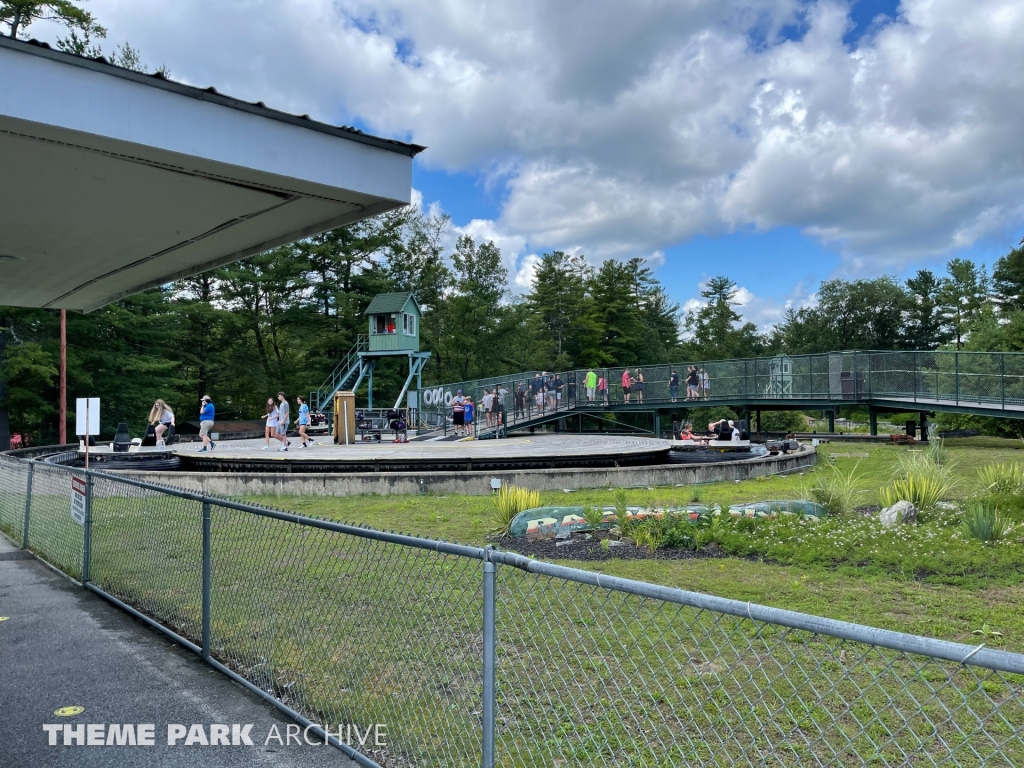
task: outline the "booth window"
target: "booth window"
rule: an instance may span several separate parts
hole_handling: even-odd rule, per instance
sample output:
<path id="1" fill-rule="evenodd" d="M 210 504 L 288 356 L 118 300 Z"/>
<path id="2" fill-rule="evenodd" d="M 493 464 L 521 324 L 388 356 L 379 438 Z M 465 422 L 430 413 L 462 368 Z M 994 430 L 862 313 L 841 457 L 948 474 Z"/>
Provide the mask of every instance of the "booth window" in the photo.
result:
<path id="1" fill-rule="evenodd" d="M 393 315 L 377 314 L 379 315 L 375 315 L 374 330 L 374 334 L 393 334 L 396 332 L 395 325 L 395 316 Z"/>
<path id="2" fill-rule="evenodd" d="M 415 315 L 404 313 L 403 316 L 403 331 L 405 335 L 414 336 L 416 335 L 416 319 Z"/>

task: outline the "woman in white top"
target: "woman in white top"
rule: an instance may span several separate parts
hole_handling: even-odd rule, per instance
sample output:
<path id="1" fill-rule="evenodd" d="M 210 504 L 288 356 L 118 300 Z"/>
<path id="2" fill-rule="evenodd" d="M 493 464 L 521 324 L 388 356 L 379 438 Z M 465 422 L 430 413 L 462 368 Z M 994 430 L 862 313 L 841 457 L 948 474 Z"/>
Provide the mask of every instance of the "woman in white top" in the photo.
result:
<path id="1" fill-rule="evenodd" d="M 171 426 L 175 426 L 175 416 L 171 410 L 162 399 L 157 399 L 154 404 L 149 415 L 149 423 L 155 425 L 156 447 L 165 447 L 165 442 L 163 436 Z"/>
<path id="2" fill-rule="evenodd" d="M 266 405 L 266 415 L 262 418 L 266 419 L 265 436 L 265 446 L 260 450 L 266 450 L 270 448 L 270 441 L 271 437 L 276 437 L 276 429 L 278 424 L 279 412 L 273 398 L 268 398 Z"/>

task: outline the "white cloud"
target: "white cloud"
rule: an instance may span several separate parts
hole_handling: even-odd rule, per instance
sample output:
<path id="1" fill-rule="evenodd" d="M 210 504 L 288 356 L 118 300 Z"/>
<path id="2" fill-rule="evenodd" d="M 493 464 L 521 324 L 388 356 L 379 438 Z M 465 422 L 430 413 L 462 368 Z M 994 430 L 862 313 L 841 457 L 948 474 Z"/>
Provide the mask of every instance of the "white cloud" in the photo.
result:
<path id="1" fill-rule="evenodd" d="M 656 256 L 664 249 L 700 233 L 713 235 L 739 228 L 796 227 L 842 251 L 841 273 L 859 274 L 961 249 L 1024 224 L 1024 5 L 1017 0 L 902 0 L 896 20 L 880 22 L 852 49 L 842 42 L 849 25 L 848 4 L 834 0 L 701 0 L 629 3 L 595 0 L 584 5 L 536 0 L 497 0 L 493 2 L 396 0 L 181 0 L 173 3 L 93 0 L 89 7 L 110 30 L 112 42 L 131 41 L 150 62 L 165 62 L 177 78 L 328 121 L 351 122 L 357 117 L 377 131 L 429 145 L 422 161 L 432 168 L 478 172 L 506 194 L 496 221 L 473 221 L 460 228 L 508 247 L 510 273 L 519 275 L 529 250 L 579 248 L 592 257 Z M 783 40 L 777 31 L 796 22 L 805 32 L 799 40 Z M 41 24 L 35 34 L 56 35 Z"/>

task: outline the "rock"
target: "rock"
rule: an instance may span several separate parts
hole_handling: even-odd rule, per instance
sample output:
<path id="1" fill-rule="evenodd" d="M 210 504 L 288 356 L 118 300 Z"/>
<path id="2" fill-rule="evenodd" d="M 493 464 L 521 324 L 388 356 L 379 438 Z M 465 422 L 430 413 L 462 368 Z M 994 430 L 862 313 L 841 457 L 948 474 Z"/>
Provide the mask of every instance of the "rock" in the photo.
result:
<path id="1" fill-rule="evenodd" d="M 900 501 L 892 506 L 882 509 L 879 513 L 879 520 L 884 527 L 894 527 L 900 524 L 910 524 L 916 522 L 918 511 L 916 507 L 909 501 Z"/>
<path id="2" fill-rule="evenodd" d="M 571 545 L 577 542 L 571 539 L 566 540 L 562 540 L 556 541 L 556 548 L 559 548 Z"/>
<path id="3" fill-rule="evenodd" d="M 955 511 L 959 509 L 958 505 L 952 502 L 940 501 L 935 504 L 935 508 L 939 510 L 951 511 Z"/>
<path id="4" fill-rule="evenodd" d="M 608 547 L 610 548 L 626 546 L 625 542 L 618 540 L 608 540 Z"/>

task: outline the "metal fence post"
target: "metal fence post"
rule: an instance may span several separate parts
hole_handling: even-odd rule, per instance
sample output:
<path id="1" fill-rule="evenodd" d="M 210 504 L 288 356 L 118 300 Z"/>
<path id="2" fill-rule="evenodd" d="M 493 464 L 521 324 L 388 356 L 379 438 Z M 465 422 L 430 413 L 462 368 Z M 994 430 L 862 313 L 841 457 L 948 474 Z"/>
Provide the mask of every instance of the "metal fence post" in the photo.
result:
<path id="1" fill-rule="evenodd" d="M 1005 410 L 1005 354 L 1000 352 L 1000 384 L 1001 408 Z"/>
<path id="2" fill-rule="evenodd" d="M 495 626 L 495 597 L 496 565 L 490 559 L 492 548 L 489 544 L 484 550 L 483 571 L 483 689 L 482 716 L 482 768 L 493 768 L 495 764 L 495 663 L 496 649 Z"/>
<path id="3" fill-rule="evenodd" d="M 28 465 L 28 473 L 26 489 L 26 498 L 23 531 L 22 549 L 27 549 L 29 545 L 29 535 L 32 491 L 34 464 L 30 461 Z"/>
<path id="4" fill-rule="evenodd" d="M 92 507 L 93 478 L 91 474 L 86 474 L 86 483 L 85 516 L 84 528 L 83 545 L 82 582 L 85 585 L 91 581 L 91 561 Z"/>
<path id="5" fill-rule="evenodd" d="M 954 373 L 955 377 L 955 400 L 958 405 L 959 401 L 960 388 L 959 383 L 959 353 L 955 351 L 954 355 L 955 371 Z"/>
<path id="6" fill-rule="evenodd" d="M 205 497 L 202 506 L 202 645 L 202 659 L 208 659 L 210 655 L 211 613 L 212 564 L 211 547 L 211 504 Z"/>

